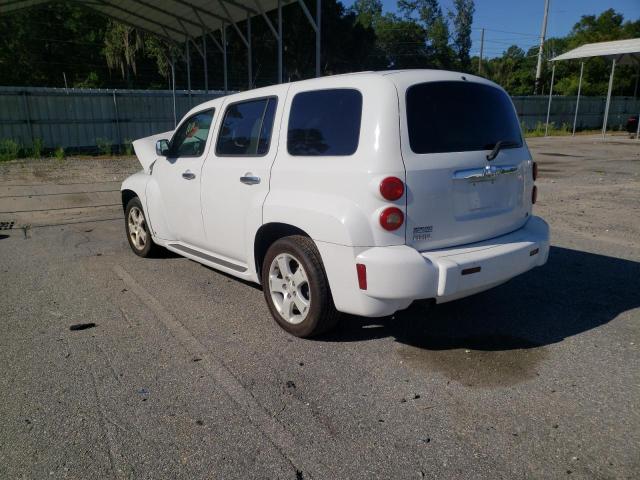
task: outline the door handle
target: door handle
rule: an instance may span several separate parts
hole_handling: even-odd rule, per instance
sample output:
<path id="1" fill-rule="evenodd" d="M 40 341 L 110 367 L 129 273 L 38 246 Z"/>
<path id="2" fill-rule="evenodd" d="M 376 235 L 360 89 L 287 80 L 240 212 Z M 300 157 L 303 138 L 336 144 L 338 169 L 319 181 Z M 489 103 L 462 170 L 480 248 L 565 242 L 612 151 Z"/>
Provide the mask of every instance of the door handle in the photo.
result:
<path id="1" fill-rule="evenodd" d="M 196 175 L 190 171 L 188 170 L 184 172 L 183 171 L 182 176 L 183 178 L 189 180 L 195 179 Z"/>
<path id="2" fill-rule="evenodd" d="M 254 176 L 251 172 L 247 172 L 244 176 L 240 177 L 240 182 L 248 185 L 252 185 L 259 184 L 261 180 L 260 177 Z"/>

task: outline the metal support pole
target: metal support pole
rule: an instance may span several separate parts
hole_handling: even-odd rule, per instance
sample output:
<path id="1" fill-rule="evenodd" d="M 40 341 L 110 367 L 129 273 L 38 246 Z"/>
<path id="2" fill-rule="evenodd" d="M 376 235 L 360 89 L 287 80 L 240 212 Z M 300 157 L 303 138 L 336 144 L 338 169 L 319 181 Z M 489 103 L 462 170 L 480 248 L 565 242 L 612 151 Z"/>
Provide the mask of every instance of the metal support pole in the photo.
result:
<path id="1" fill-rule="evenodd" d="M 114 108 L 116 127 L 116 137 L 117 143 L 118 153 L 122 153 L 122 146 L 123 142 L 121 137 L 121 133 L 119 123 L 119 115 L 116 94 L 115 89 L 112 93 L 113 98 Z"/>
<path id="2" fill-rule="evenodd" d="M 636 141 L 638 141 L 640 137 L 640 113 L 639 111 L 637 126 L 636 137 Z"/>
<path id="3" fill-rule="evenodd" d="M 612 65 L 609 82 L 605 109 L 603 122 L 602 133 L 602 137 L 604 141 L 606 133 L 611 97 L 613 84 L 616 61 L 615 57 L 612 61 Z"/>
<path id="4" fill-rule="evenodd" d="M 226 23 L 223 23 L 222 27 L 223 59 L 223 67 L 224 83 L 224 87 L 225 95 L 228 91 L 228 86 L 227 63 L 227 51 L 226 28 Z"/>
<path id="5" fill-rule="evenodd" d="M 282 16 L 282 4 L 281 0 L 278 0 L 277 6 L 278 14 L 278 36 L 277 40 L 278 56 L 278 83 L 283 83 L 283 39 Z"/>
<path id="6" fill-rule="evenodd" d="M 581 62 L 581 66 L 577 96 L 575 112 L 573 125 L 572 136 L 575 136 L 575 134 L 577 119 L 579 105 L 581 92 L 581 85 L 583 76 L 584 62 Z"/>
<path id="7" fill-rule="evenodd" d="M 316 47 L 316 77 L 321 77 L 321 10 L 322 0 L 316 0 Z"/>
<path id="8" fill-rule="evenodd" d="M 308 20 L 315 32 L 316 36 L 315 53 L 316 53 L 315 72 L 316 77 L 320 77 L 321 53 L 321 0 L 316 0 L 316 18 L 314 19 L 309 10 L 304 0 L 298 0 L 298 2 Z"/>
<path id="9" fill-rule="evenodd" d="M 482 71 L 483 52 L 484 48 L 484 38 L 485 30 L 486 29 L 482 28 L 481 33 L 481 38 L 480 49 L 478 65 L 478 75 L 481 75 Z"/>
<path id="10" fill-rule="evenodd" d="M 176 100 L 176 95 L 175 72 L 175 59 L 172 55 L 171 64 L 171 69 L 172 87 L 173 109 L 174 124 L 174 128 L 176 128 L 177 124 Z"/>
<path id="11" fill-rule="evenodd" d="M 34 144 L 34 133 L 29 104 L 27 92 L 23 90 L 22 94 L 28 127 L 32 145 Z"/>
<path id="12" fill-rule="evenodd" d="M 185 57 L 187 69 L 187 84 L 189 101 L 189 105 L 191 108 L 191 83 L 190 56 L 190 52 L 189 43 L 188 39 L 185 43 Z"/>
<path id="13" fill-rule="evenodd" d="M 253 87 L 252 60 L 252 55 L 251 32 L 251 18 L 249 12 L 247 12 L 247 51 L 248 73 L 248 89 L 252 89 Z"/>
<path id="14" fill-rule="evenodd" d="M 555 72 L 555 63 L 553 63 L 552 70 L 551 84 L 550 88 L 548 104 L 546 120 L 545 129 L 545 137 L 547 136 L 548 132 L 549 120 L 550 116 L 550 112 L 552 100 L 553 89 Z"/>
<path id="15" fill-rule="evenodd" d="M 545 0 L 544 13 L 543 20 L 540 37 L 540 42 L 538 54 L 536 71 L 534 89 L 534 95 L 538 94 L 537 93 L 541 78 L 542 70 L 542 61 L 544 45 L 546 35 L 548 15 L 549 5 L 549 0 Z"/>
<path id="16" fill-rule="evenodd" d="M 640 78 L 640 63 L 638 63 L 636 75 L 636 78 L 634 90 L 634 101 L 637 97 L 638 89 L 638 85 Z"/>
<path id="17" fill-rule="evenodd" d="M 204 86 L 205 94 L 208 94 L 208 66 L 207 51 L 206 44 L 207 46 L 206 37 L 206 33 L 203 29 L 202 34 L 203 59 L 204 61 Z"/>

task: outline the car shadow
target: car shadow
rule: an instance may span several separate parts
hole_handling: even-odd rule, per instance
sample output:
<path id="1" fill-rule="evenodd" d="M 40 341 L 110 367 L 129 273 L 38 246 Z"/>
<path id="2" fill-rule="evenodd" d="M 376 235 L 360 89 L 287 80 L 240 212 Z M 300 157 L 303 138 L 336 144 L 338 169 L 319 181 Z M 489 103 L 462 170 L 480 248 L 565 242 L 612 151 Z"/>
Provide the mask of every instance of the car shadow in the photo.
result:
<path id="1" fill-rule="evenodd" d="M 560 342 L 566 338 L 591 330 L 609 322 L 622 313 L 640 306 L 640 293 L 637 282 L 640 277 L 640 263 L 623 259 L 552 246 L 548 263 L 491 290 L 454 302 L 422 308 L 414 306 L 391 317 L 375 319 L 344 315 L 338 329 L 318 340 L 336 342 L 355 342 L 392 337 L 400 344 L 398 352 L 402 359 L 411 366 L 442 369 L 460 383 L 491 385 L 515 382 L 537 374 L 536 366 L 546 355 L 546 346 Z"/>
<path id="2" fill-rule="evenodd" d="M 357 341 L 392 336 L 401 341 L 432 349 L 471 348 L 489 350 L 521 348 L 551 344 L 607 323 L 621 313 L 640 306 L 640 293 L 637 282 L 640 277 L 640 263 L 628 260 L 552 246 L 547 264 L 486 292 L 445 304 L 413 306 L 390 317 L 370 318 L 346 315 L 341 320 L 340 327 L 321 339 L 328 341 Z M 480 338 L 487 338 L 487 342 L 479 341 Z"/>

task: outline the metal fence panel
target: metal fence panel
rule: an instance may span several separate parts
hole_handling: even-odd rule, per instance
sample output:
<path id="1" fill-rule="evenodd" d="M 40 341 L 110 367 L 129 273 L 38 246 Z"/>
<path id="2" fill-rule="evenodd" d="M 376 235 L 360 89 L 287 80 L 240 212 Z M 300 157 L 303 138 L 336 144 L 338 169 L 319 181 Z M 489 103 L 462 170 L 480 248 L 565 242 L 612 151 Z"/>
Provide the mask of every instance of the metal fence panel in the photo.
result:
<path id="1" fill-rule="evenodd" d="M 172 130 L 174 126 L 172 92 L 168 90 L 125 90 L 69 89 L 26 87 L 0 87 L 0 140 L 10 138 L 29 148 L 36 137 L 42 140 L 46 149 L 59 147 L 85 149 L 94 148 L 101 143 L 121 145 L 136 139 L 164 131 Z M 515 96 L 513 100 L 523 128 L 532 129 L 546 121 L 548 96 Z M 576 129 L 600 129 L 604 118 L 605 97 L 581 97 Z M 629 97 L 612 97 L 609 118 L 609 129 L 623 129 L 629 116 L 640 112 L 640 100 Z M 576 100 L 576 96 L 554 96 L 551 107 L 550 120 L 558 128 L 564 124 L 572 128 Z M 207 94 L 202 91 L 176 91 L 176 108 L 178 120 L 192 107 L 205 101 L 225 95 L 220 91 L 213 91 Z"/>
<path id="2" fill-rule="evenodd" d="M 20 87 L 0 87 L 0 139 L 11 138 L 26 147 L 33 146 L 33 139 L 41 139 L 46 149 L 58 147 L 84 149 L 94 148 L 101 143 L 116 145 L 121 145 L 138 138 L 173 129 L 174 123 L 172 91 L 68 89 Z M 201 91 L 176 91 L 176 113 L 178 120 L 195 105 L 225 95 L 220 91 L 211 91 L 207 94 Z"/>
<path id="3" fill-rule="evenodd" d="M 534 129 L 538 123 L 545 124 L 549 97 L 539 96 L 514 96 L 513 100 L 520 120 L 525 129 Z M 601 129 L 603 121 L 606 97 L 589 97 L 581 96 L 576 124 L 577 130 L 588 129 Z M 607 128 L 615 130 L 623 130 L 629 116 L 640 112 L 640 100 L 632 97 L 612 97 Z M 570 129 L 572 128 L 577 98 L 576 96 L 553 96 L 549 122 L 560 128 L 564 123 Z"/>

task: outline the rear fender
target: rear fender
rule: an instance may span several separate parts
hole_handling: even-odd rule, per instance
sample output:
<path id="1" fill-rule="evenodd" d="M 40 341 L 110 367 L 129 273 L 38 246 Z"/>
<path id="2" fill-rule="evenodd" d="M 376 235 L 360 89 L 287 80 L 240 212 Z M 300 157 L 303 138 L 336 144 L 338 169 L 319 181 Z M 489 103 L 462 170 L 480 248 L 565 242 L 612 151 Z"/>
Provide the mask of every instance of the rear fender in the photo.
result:
<path id="1" fill-rule="evenodd" d="M 305 231 L 312 239 L 342 245 L 366 245 L 370 246 L 375 244 L 372 231 L 372 220 L 353 202 L 345 197 L 338 197 L 332 194 L 327 195 L 315 193 L 286 191 L 278 192 L 271 191 L 263 208 L 263 223 L 285 223 Z M 294 203 L 291 198 L 298 198 Z"/>

